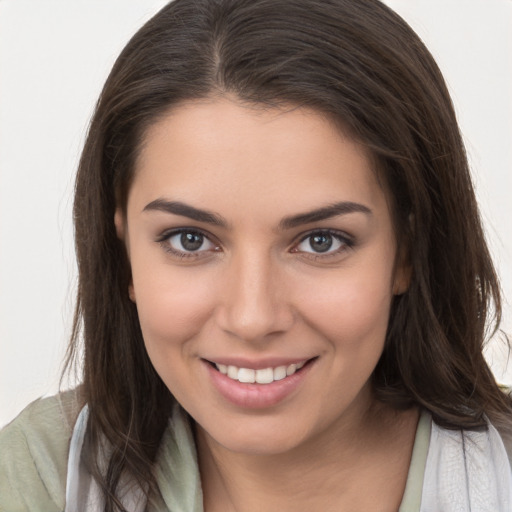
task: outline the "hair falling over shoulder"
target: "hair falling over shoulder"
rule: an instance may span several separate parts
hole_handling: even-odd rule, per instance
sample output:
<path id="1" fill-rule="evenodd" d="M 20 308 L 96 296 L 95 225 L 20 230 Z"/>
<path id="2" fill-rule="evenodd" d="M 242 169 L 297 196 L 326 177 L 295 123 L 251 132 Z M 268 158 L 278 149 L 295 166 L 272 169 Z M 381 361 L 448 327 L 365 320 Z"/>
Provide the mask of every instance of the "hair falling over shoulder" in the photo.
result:
<path id="1" fill-rule="evenodd" d="M 277 106 L 284 104 L 306 106 L 330 116 L 343 131 L 367 147 L 375 163 L 375 169 L 390 191 L 399 247 L 410 261 L 411 277 L 408 291 L 396 297 L 391 311 L 385 349 L 372 378 L 376 397 L 401 409 L 416 405 L 428 409 L 437 423 L 454 428 L 483 428 L 486 415 L 499 427 L 510 426 L 511 401 L 498 387 L 482 355 L 486 335 L 498 329 L 501 309 L 499 283 L 486 245 L 463 144 L 451 101 L 440 70 L 419 38 L 399 16 L 377 0 L 176 0 L 167 5 L 137 32 L 118 58 L 105 85 L 91 122 L 76 179 L 74 214 L 79 283 L 73 334 L 68 360 L 70 365 L 83 342 L 83 392 L 90 411 L 87 442 L 91 448 L 89 464 L 105 492 L 107 512 L 121 509 L 116 493 L 122 476 L 128 474 L 152 495 L 157 492 L 152 468 L 174 399 L 152 366 L 145 349 L 135 305 L 129 298 L 130 268 L 124 245 L 118 240 L 114 224 L 115 208 L 125 208 L 139 150 L 148 127 L 175 105 L 188 100 L 230 93 L 249 103 Z M 105 441 L 112 447 L 106 470 L 99 470 L 97 454 Z"/>

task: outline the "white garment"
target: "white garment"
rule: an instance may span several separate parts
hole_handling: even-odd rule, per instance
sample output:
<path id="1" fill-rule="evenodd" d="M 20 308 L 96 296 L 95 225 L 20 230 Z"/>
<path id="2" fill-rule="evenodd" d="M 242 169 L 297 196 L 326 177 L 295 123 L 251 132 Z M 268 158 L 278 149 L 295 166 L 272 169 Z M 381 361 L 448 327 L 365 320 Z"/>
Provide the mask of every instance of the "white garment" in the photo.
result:
<path id="1" fill-rule="evenodd" d="M 421 507 L 421 512 L 512 512 L 512 469 L 501 436 L 490 423 L 486 431 L 448 430 L 440 427 L 432 422 L 431 436 L 424 477 Z"/>
<path id="2" fill-rule="evenodd" d="M 81 411 L 76 422 L 71 440 L 68 462 L 68 469 L 66 487 L 66 505 L 65 512 L 99 512 L 104 510 L 104 501 L 99 486 L 84 466 L 81 455 L 83 449 L 88 417 L 88 406 L 86 405 Z M 146 505 L 145 495 L 138 486 L 128 485 L 126 481 L 121 481 L 120 500 L 125 510 L 131 512 L 143 512 Z"/>
<path id="3" fill-rule="evenodd" d="M 493 426 L 489 425 L 487 430 L 479 432 L 443 429 L 432 422 L 430 442 L 425 470 L 420 511 L 406 511 L 409 512 L 512 512 L 512 469 L 501 437 Z M 71 441 L 68 463 L 65 512 L 98 512 L 103 510 L 103 502 L 99 488 L 83 466 L 81 458 L 88 416 L 88 409 L 86 405 L 82 410 L 75 425 Z M 185 512 L 198 509 L 201 503 L 189 504 L 197 500 L 198 492 L 192 484 L 185 492 L 183 485 L 178 485 L 179 489 L 174 489 L 171 501 L 173 510 Z M 126 490 L 120 498 L 126 510 L 132 512 L 143 512 L 147 504 L 142 489 L 124 484 L 120 487 Z M 179 407 L 175 407 L 171 421 L 172 428 L 180 433 L 180 440 L 193 444 L 187 419 Z M 189 464 L 191 458 L 195 458 L 195 451 L 182 447 L 183 455 L 187 460 L 172 460 L 169 464 Z M 192 502 L 186 497 L 183 493 L 192 495 Z"/>

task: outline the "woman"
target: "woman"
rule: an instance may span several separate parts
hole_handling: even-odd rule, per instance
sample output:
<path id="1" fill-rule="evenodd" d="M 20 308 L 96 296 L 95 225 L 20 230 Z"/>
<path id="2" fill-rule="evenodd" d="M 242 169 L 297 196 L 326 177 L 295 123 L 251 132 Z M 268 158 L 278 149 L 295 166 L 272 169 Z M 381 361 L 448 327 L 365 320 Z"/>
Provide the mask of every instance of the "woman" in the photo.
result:
<path id="1" fill-rule="evenodd" d="M 83 385 L 74 392 L 34 404 L 2 432 L 1 500 L 5 510 L 246 510 L 509 510 L 512 505 L 512 475 L 506 453 L 512 408 L 509 398 L 497 387 L 481 353 L 491 305 L 499 323 L 500 298 L 496 275 L 485 244 L 460 134 L 444 82 L 428 51 L 402 19 L 377 1 L 246 0 L 175 0 L 136 33 L 115 64 L 97 105 L 78 171 L 74 208 L 80 281 L 70 364 L 77 355 L 80 335 L 84 340 Z"/>

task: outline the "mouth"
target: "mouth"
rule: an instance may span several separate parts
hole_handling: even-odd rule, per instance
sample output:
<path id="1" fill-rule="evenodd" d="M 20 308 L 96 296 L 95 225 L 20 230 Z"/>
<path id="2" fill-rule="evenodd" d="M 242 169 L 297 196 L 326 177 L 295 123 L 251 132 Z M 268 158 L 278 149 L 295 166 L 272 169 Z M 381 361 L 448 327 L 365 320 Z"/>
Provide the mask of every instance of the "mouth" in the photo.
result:
<path id="1" fill-rule="evenodd" d="M 231 360 L 226 359 L 216 362 L 210 360 L 202 359 L 214 387 L 223 398 L 235 406 L 247 409 L 263 409 L 276 406 L 289 397 L 293 397 L 298 392 L 318 357 L 306 359 L 282 360 L 252 362 Z M 228 364 L 237 362 L 240 366 Z"/>
<path id="2" fill-rule="evenodd" d="M 275 381 L 278 381 L 294 374 L 304 366 L 307 361 L 303 361 L 297 364 L 295 363 L 279 366 L 274 368 L 270 367 L 262 369 L 255 369 L 239 367 L 232 365 L 225 365 L 213 363 L 216 369 L 221 373 L 231 379 L 243 383 L 269 384 Z"/>
<path id="3" fill-rule="evenodd" d="M 295 374 L 301 370 L 305 366 L 317 358 L 311 358 L 288 364 L 258 369 L 240 367 L 233 365 L 229 365 L 217 363 L 210 361 L 207 362 L 219 372 L 232 380 L 248 384 L 271 384 L 274 382 L 282 380 Z"/>

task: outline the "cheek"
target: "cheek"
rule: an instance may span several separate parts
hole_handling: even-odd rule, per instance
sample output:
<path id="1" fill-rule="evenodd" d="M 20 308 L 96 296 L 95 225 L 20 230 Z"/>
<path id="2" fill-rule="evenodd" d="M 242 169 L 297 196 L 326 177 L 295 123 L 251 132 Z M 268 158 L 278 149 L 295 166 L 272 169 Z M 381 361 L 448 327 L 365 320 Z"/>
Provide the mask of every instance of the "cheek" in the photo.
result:
<path id="1" fill-rule="evenodd" d="M 388 272 L 377 271 L 359 272 L 352 272 L 348 269 L 341 272 L 336 276 L 329 275 L 327 280 L 323 283 L 318 281 L 301 294 L 305 299 L 302 310 L 307 322 L 329 339 L 336 349 L 359 352 L 368 350 L 381 352 L 383 346 L 387 328 L 392 297 L 391 284 L 391 277 Z"/>
<path id="2" fill-rule="evenodd" d="M 191 279 L 190 275 L 173 272 L 168 268 L 160 268 L 160 272 L 139 272 L 133 268 L 133 283 L 140 324 L 147 352 L 153 366 L 168 388 L 178 400 L 186 400 L 188 387 L 192 384 L 192 377 L 189 371 L 190 363 L 197 354 L 197 341 L 200 333 L 211 314 L 214 295 L 212 292 L 213 288 L 208 280 Z"/>
<path id="3" fill-rule="evenodd" d="M 157 350 L 168 350 L 179 347 L 187 341 L 192 339 L 201 329 L 211 314 L 215 295 L 211 280 L 193 273 L 194 269 L 189 272 L 173 272 L 172 267 L 162 268 L 157 272 L 143 268 L 138 268 L 136 264 L 132 263 L 134 292 L 142 331 L 148 351 Z"/>

